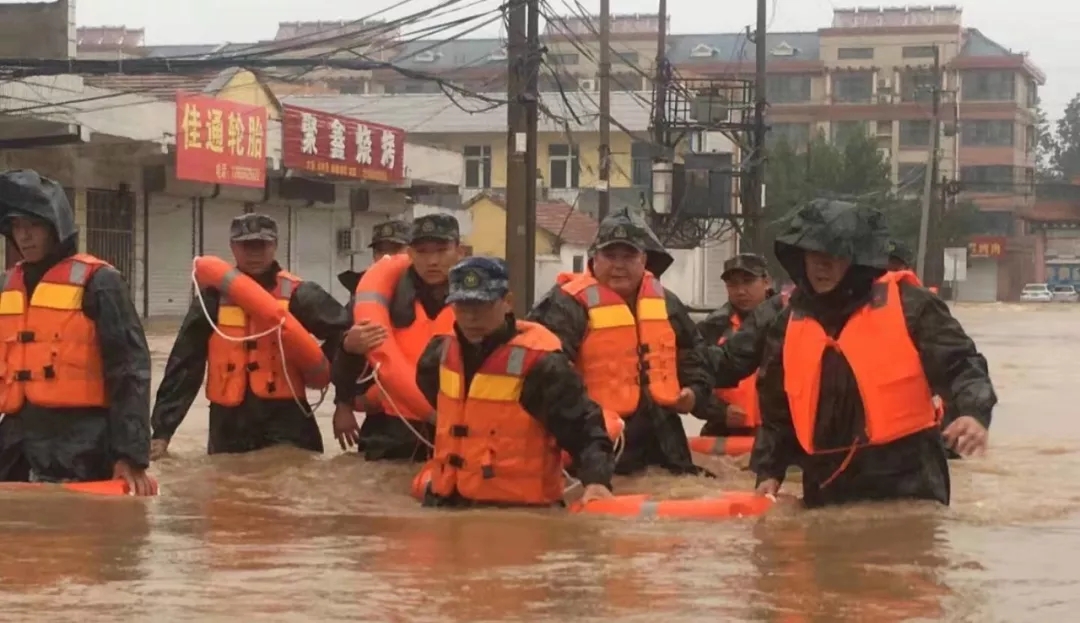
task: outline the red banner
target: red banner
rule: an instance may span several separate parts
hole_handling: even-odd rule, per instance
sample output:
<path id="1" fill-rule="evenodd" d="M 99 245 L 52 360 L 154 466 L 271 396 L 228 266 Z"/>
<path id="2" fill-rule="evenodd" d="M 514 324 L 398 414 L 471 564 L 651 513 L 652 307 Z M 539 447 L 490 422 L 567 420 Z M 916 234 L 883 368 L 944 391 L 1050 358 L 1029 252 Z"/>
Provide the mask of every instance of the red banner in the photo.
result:
<path id="1" fill-rule="evenodd" d="M 266 148 L 267 113 L 266 108 L 199 95 L 178 93 L 176 100 L 177 130 L 176 179 L 209 183 L 264 188 L 266 180 Z"/>
<path id="2" fill-rule="evenodd" d="M 289 105 L 283 107 L 282 131 L 283 137 L 282 155 L 285 168 L 333 176 L 384 182 L 398 182 L 404 179 L 404 150 L 405 134 L 402 129 Z"/>

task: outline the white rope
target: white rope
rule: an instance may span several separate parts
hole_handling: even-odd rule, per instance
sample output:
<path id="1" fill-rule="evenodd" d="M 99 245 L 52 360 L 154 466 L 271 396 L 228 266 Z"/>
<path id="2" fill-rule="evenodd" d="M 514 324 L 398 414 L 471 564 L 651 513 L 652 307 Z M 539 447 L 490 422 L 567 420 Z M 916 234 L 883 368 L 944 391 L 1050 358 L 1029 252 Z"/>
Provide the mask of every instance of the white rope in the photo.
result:
<path id="1" fill-rule="evenodd" d="M 294 400 L 304 413 L 309 417 L 315 418 L 315 412 L 324 401 L 327 394 L 328 388 L 320 389 L 320 398 L 314 406 L 309 407 L 300 397 L 303 396 L 306 400 L 306 392 L 301 395 L 293 384 L 287 369 L 287 360 L 283 342 L 283 327 L 285 322 L 284 318 L 276 325 L 264 331 L 251 335 L 238 337 L 230 336 L 222 332 L 210 314 L 203 296 L 201 287 L 197 279 L 195 267 L 197 262 L 198 257 L 193 262 L 192 281 L 195 286 L 195 294 L 205 318 L 215 333 L 224 340 L 236 343 L 259 339 L 276 333 L 279 354 L 285 379 Z"/>

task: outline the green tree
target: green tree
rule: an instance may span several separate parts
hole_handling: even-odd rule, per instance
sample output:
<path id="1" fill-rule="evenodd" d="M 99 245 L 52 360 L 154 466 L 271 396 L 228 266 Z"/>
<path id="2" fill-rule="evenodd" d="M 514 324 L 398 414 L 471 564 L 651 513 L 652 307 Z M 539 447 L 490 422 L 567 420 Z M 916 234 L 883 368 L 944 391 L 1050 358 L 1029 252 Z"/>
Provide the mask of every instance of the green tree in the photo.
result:
<path id="1" fill-rule="evenodd" d="M 1060 174 L 1055 167 L 1055 160 L 1058 149 L 1057 141 L 1051 129 L 1050 121 L 1041 106 L 1037 103 L 1035 117 L 1035 133 L 1036 171 L 1038 178 L 1042 181 L 1050 181 L 1060 178 Z"/>
<path id="2" fill-rule="evenodd" d="M 1054 148 L 1051 160 L 1053 172 L 1058 177 L 1070 179 L 1080 173 L 1080 94 L 1077 94 L 1068 104 L 1061 119 L 1056 122 L 1056 130 L 1054 138 Z"/>
<path id="3" fill-rule="evenodd" d="M 895 237 L 916 248 L 921 214 L 922 184 L 917 181 L 905 187 L 914 193 L 897 195 L 891 177 L 891 165 L 882 155 L 873 137 L 859 132 L 841 145 L 832 144 L 821 133 L 799 150 L 782 140 L 770 150 L 766 171 L 766 195 L 765 218 L 771 237 L 775 237 L 782 229 L 787 216 L 795 206 L 814 198 L 828 196 L 873 204 L 885 213 Z M 940 223 L 931 223 L 930 236 L 948 245 L 963 244 L 977 226 L 978 209 L 970 202 L 961 202 L 945 211 Z"/>

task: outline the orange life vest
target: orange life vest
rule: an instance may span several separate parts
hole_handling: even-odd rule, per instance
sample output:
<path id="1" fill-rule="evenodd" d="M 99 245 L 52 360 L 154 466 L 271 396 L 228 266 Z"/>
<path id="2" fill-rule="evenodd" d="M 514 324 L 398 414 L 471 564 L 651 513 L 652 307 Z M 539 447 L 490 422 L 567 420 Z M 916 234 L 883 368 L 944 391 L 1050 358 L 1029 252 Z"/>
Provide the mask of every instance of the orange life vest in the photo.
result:
<path id="1" fill-rule="evenodd" d="M 761 425 L 760 409 L 756 387 L 758 372 L 754 372 L 753 374 L 743 379 L 737 386 L 730 388 L 718 388 L 714 390 L 714 394 L 726 403 L 739 406 L 745 411 L 746 417 L 741 426 L 749 428 L 755 428 Z M 741 321 L 738 316 L 733 314 L 730 318 L 731 329 L 732 333 L 738 331 L 741 325 Z M 717 342 L 718 346 L 725 342 L 726 338 L 722 336 Z"/>
<path id="2" fill-rule="evenodd" d="M 6 274 L 0 299 L 0 340 L 4 350 L 0 372 L 0 413 L 14 415 L 28 402 L 45 408 L 107 407 L 109 403 L 104 382 L 103 367 L 95 323 L 83 313 L 84 289 L 94 273 L 109 263 L 87 254 L 77 254 L 60 261 L 46 272 L 34 290 L 28 304 L 22 261 L 18 263 Z"/>
<path id="3" fill-rule="evenodd" d="M 883 445 L 923 430 L 936 427 L 938 423 L 932 402 L 932 394 L 918 353 L 908 333 L 901 306 L 899 284 L 912 281 L 903 272 L 886 274 L 875 283 L 872 301 L 855 312 L 847 322 L 837 339 L 830 338 L 817 321 L 792 310 L 783 347 L 784 385 L 797 438 L 805 451 L 809 454 L 851 450 L 861 445 Z M 815 448 L 813 441 L 820 392 L 822 360 L 826 348 L 835 348 L 845 358 L 854 374 L 864 406 L 866 433 L 849 448 Z"/>
<path id="4" fill-rule="evenodd" d="M 391 336 L 368 354 L 368 361 L 373 365 L 379 365 L 379 379 L 389 391 L 402 416 L 425 422 L 432 416 L 431 407 L 415 385 L 416 367 L 423 352 L 434 336 L 453 334 L 454 315 L 452 307 L 445 306 L 434 319 L 430 319 L 420 301 L 414 301 L 414 321 L 407 327 L 395 327 L 391 321 L 390 310 L 396 289 L 412 264 L 407 254 L 384 256 L 367 270 L 357 286 L 354 313 L 354 321 L 371 321 L 384 327 Z M 365 400 L 371 410 L 381 409 L 388 413 L 396 413 L 377 386 L 373 385 L 365 394 Z"/>
<path id="5" fill-rule="evenodd" d="M 677 350 L 675 333 L 669 321 L 664 289 L 651 273 L 645 272 L 638 294 L 635 313 L 618 293 L 599 283 L 590 273 L 579 275 L 561 287 L 565 292 L 576 299 L 588 312 L 589 324 L 576 364 L 582 376 L 590 397 L 602 407 L 628 417 L 638 408 L 642 390 L 646 389 L 659 406 L 673 406 L 681 391 L 677 371 Z"/>
<path id="6" fill-rule="evenodd" d="M 519 401 L 524 381 L 535 363 L 544 355 L 562 348 L 559 338 L 537 323 L 517 321 L 518 334 L 506 344 L 498 348 L 486 359 L 466 387 L 461 347 L 457 339 L 452 337 L 444 341 L 440 370 L 434 455 L 430 486 L 433 494 L 444 497 L 457 493 L 469 500 L 480 502 L 527 505 L 548 505 L 561 501 L 564 488 L 561 453 L 553 437 L 534 417 L 522 408 Z"/>
<path id="7" fill-rule="evenodd" d="M 273 333 L 253 340 L 235 341 L 226 340 L 214 332 L 209 341 L 206 395 L 210 402 L 228 407 L 238 406 L 242 403 L 248 389 L 257 397 L 264 399 L 296 399 L 291 388 L 301 391 L 305 386 L 302 370 L 290 362 L 282 362 L 277 334 Z M 272 327 L 252 321 L 250 314 L 222 293 L 217 316 L 217 324 L 220 331 L 230 337 L 239 338 L 260 333 Z M 293 293 L 302 279 L 285 271 L 279 271 L 275 286 L 270 292 L 281 308 L 287 309 Z"/>

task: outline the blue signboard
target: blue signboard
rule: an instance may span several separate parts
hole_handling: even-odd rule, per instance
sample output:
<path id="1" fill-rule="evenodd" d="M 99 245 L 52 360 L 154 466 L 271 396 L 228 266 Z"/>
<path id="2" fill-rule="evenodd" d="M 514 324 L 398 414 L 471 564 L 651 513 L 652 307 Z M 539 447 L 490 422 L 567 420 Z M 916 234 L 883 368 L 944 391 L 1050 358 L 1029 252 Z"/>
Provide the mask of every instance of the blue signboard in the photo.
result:
<path id="1" fill-rule="evenodd" d="M 1075 263 L 1055 263 L 1046 265 L 1047 282 L 1051 285 L 1069 285 L 1080 286 L 1080 259 Z"/>

